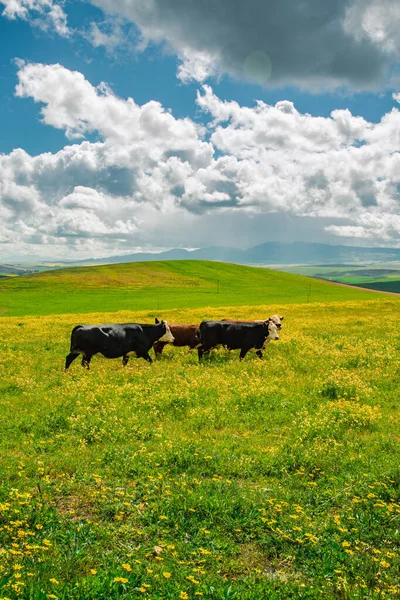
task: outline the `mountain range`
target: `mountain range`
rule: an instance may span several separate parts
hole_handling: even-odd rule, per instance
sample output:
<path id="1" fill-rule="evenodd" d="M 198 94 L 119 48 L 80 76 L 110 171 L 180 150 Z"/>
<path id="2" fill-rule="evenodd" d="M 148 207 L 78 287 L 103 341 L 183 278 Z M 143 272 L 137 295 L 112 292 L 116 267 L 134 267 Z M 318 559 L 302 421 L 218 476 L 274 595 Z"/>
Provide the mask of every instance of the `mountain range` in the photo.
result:
<path id="1" fill-rule="evenodd" d="M 300 242 L 288 243 L 267 242 L 247 249 L 240 249 L 228 247 L 213 246 L 194 250 L 179 249 L 179 248 L 157 253 L 137 253 L 94 259 L 90 259 L 79 261 L 73 264 L 108 264 L 132 262 L 174 260 L 206 260 L 227 262 L 241 264 L 256 265 L 323 264 L 329 265 L 339 264 L 373 263 L 395 261 L 400 261 L 400 248 L 373 247 L 373 248 Z"/>

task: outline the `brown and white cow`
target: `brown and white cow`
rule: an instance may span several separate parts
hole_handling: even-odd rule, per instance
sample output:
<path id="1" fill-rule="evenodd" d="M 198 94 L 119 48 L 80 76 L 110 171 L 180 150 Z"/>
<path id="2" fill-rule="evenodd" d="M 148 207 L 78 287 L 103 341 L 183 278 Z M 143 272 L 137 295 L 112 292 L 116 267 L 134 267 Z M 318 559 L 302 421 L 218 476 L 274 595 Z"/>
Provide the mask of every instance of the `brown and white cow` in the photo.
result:
<path id="1" fill-rule="evenodd" d="M 197 335 L 199 325 L 187 324 L 168 324 L 172 335 L 175 340 L 171 342 L 161 341 L 157 341 L 152 345 L 157 359 L 160 356 L 166 344 L 171 343 L 173 346 L 180 347 L 188 346 L 191 351 L 200 345 L 200 340 Z M 158 323 L 157 318 L 154 322 Z"/>

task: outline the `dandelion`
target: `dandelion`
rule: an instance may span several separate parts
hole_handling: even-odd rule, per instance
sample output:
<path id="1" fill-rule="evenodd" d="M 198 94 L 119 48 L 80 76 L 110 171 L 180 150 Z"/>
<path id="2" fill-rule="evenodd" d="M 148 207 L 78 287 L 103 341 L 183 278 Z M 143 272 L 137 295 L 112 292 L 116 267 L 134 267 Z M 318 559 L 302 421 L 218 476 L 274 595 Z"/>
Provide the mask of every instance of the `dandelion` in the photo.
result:
<path id="1" fill-rule="evenodd" d="M 122 563 L 122 568 L 127 572 L 131 572 L 132 570 L 131 566 L 129 564 L 125 563 L 123 565 Z"/>
<path id="2" fill-rule="evenodd" d="M 95 569 L 91 569 L 90 572 L 91 575 L 95 575 L 97 574 L 97 570 Z"/>
<path id="3" fill-rule="evenodd" d="M 167 579 L 169 579 L 171 577 L 171 573 L 167 572 L 163 572 L 163 577 Z"/>
<path id="4" fill-rule="evenodd" d="M 127 583 L 128 581 L 129 580 L 123 577 L 115 577 L 113 580 L 114 582 L 119 583 Z"/>
<path id="5" fill-rule="evenodd" d="M 380 563 L 383 568 L 388 568 L 390 567 L 390 563 L 386 562 L 388 561 L 382 560 L 381 563 Z"/>
<path id="6" fill-rule="evenodd" d="M 189 597 L 187 593 L 182 591 L 181 590 L 180 597 L 179 595 L 180 600 L 188 600 Z"/>
<path id="7" fill-rule="evenodd" d="M 59 581 L 54 578 L 52 578 L 48 580 L 55 585 L 59 585 Z"/>

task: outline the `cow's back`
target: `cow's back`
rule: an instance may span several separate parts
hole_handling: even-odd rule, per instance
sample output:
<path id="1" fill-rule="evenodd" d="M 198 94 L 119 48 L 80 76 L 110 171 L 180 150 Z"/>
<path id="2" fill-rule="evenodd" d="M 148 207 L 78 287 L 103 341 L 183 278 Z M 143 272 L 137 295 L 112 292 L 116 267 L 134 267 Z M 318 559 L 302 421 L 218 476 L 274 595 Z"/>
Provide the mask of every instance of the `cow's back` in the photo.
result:
<path id="1" fill-rule="evenodd" d="M 82 325 L 75 327 L 71 335 L 71 350 L 91 351 L 95 353 L 107 351 L 107 353 L 122 352 L 130 349 L 133 340 L 140 342 L 143 335 L 143 331 L 139 324 L 103 324 L 101 325 Z"/>
<path id="2" fill-rule="evenodd" d="M 169 325 L 171 332 L 175 339 L 172 345 L 179 346 L 190 346 L 194 344 L 198 341 L 197 332 L 200 326 L 191 324 L 190 325 L 174 324 Z"/>

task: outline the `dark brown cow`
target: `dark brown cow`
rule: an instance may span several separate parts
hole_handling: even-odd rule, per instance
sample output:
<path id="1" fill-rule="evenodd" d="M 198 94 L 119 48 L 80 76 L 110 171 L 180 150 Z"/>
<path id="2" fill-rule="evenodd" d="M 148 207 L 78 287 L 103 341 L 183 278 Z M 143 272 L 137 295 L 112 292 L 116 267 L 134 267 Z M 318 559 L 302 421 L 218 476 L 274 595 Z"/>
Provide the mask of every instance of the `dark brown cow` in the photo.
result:
<path id="1" fill-rule="evenodd" d="M 188 346 L 191 351 L 200 345 L 200 340 L 197 335 L 197 332 L 199 328 L 198 324 L 195 325 L 191 324 L 187 325 L 183 324 L 168 324 L 171 332 L 174 338 L 172 345 L 178 347 Z M 161 355 L 165 345 L 170 342 L 157 341 L 152 345 L 157 359 Z"/>

